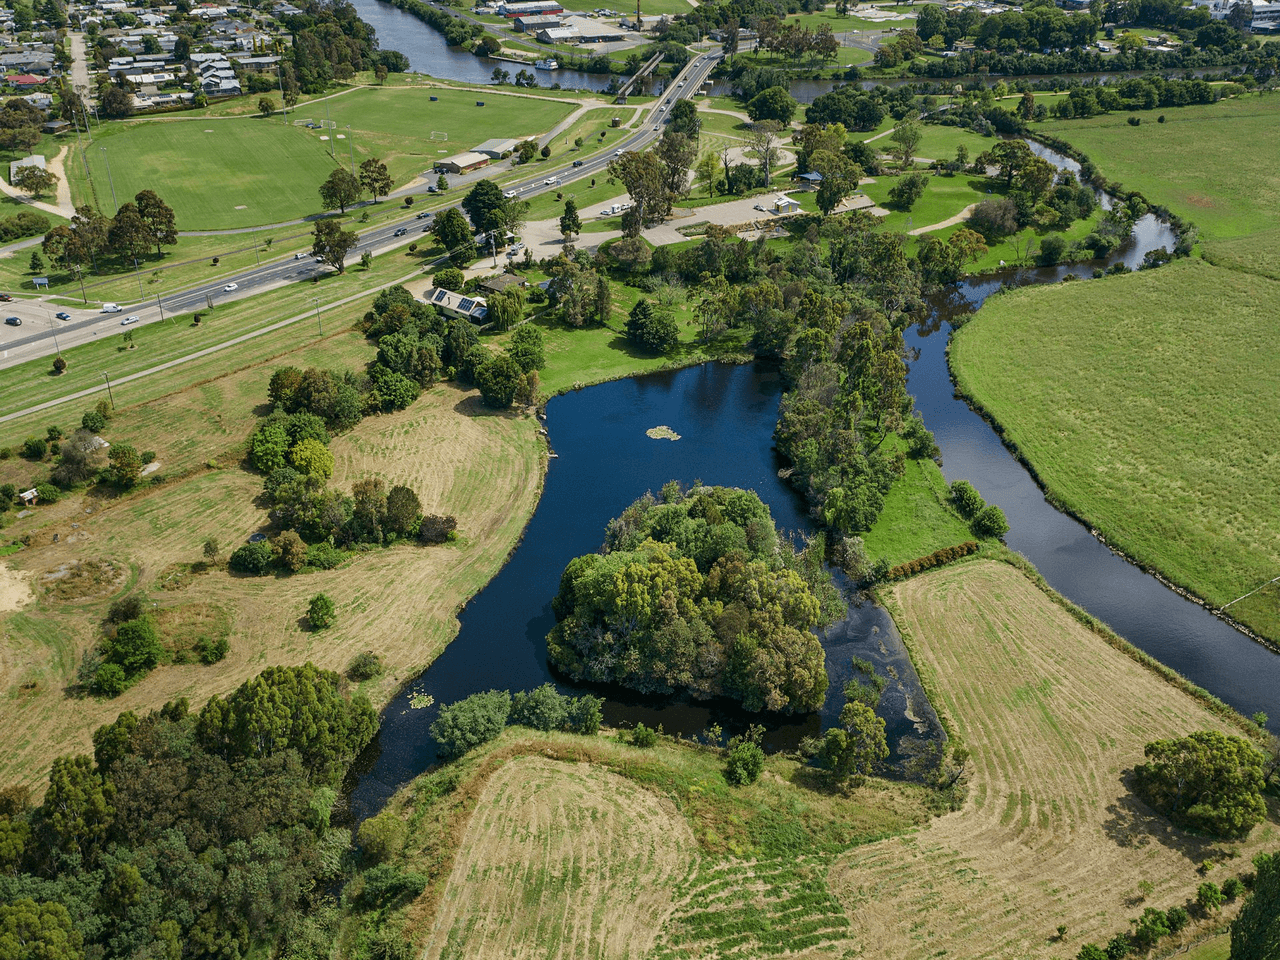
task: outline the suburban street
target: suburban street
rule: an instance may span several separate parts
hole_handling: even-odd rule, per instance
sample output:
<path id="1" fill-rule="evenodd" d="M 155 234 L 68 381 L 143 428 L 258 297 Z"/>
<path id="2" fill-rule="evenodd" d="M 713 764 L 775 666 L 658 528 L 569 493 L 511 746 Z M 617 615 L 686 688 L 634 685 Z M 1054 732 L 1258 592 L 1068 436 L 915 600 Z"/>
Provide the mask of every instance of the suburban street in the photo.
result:
<path id="1" fill-rule="evenodd" d="M 160 322 L 166 317 L 255 295 L 289 284 L 309 281 L 333 270 L 310 256 L 275 258 L 242 273 L 144 300 L 121 303 L 121 313 L 101 314 L 96 309 L 59 307 L 36 300 L 18 300 L 0 306 L 0 315 L 20 318 L 22 326 L 0 326 L 0 369 L 54 354 L 62 350 L 119 332 L 122 320 L 137 315 L 139 326 Z M 652 104 L 639 130 L 617 145 L 616 151 L 639 151 L 660 137 L 672 102 L 694 97 L 722 54 L 706 53 L 693 58 L 670 84 L 667 95 Z M 422 210 L 406 209 L 404 217 L 360 233 L 359 243 L 348 256 L 347 263 L 356 262 L 365 251 L 378 256 L 419 240 L 431 219 L 416 219 Z M 603 151 L 583 161 L 581 166 L 538 167 L 537 178 L 503 186 L 524 200 L 562 188 L 565 184 L 604 173 L 616 154 Z M 52 314 L 64 309 L 73 319 L 59 322 Z M 466 183 L 459 179 L 455 183 L 460 202 Z M 416 201 L 430 196 L 425 189 L 412 195 Z M 406 235 L 394 235 L 402 228 L 409 229 Z M 483 172 L 467 181 L 484 178 Z"/>

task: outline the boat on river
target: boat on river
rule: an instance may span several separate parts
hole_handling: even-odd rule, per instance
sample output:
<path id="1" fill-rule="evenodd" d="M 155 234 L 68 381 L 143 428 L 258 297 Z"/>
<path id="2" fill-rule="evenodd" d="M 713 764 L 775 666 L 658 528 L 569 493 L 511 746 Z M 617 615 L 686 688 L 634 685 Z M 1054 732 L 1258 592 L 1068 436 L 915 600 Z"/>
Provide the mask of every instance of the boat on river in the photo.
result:
<path id="1" fill-rule="evenodd" d="M 541 70 L 558 70 L 560 66 L 557 60 L 553 58 L 547 58 L 535 61 L 534 68 Z"/>

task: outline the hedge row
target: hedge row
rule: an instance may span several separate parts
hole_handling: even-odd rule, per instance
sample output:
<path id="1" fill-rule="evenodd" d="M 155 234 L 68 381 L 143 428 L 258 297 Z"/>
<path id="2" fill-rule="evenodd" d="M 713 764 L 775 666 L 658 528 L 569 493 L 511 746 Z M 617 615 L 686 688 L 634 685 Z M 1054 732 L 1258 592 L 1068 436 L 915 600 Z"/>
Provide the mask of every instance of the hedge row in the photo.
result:
<path id="1" fill-rule="evenodd" d="M 980 544 L 971 540 L 958 545 L 938 550 L 931 554 L 894 567 L 889 572 L 889 579 L 896 580 L 908 577 L 948 563 L 977 552 Z"/>

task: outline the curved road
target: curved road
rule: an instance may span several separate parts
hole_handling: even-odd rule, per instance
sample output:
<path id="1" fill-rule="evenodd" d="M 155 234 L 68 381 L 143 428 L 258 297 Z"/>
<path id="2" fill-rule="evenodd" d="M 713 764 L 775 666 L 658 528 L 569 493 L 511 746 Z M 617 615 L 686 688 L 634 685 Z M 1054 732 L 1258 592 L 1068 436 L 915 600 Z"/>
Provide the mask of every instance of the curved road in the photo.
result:
<path id="1" fill-rule="evenodd" d="M 53 306 L 35 300 L 0 304 L 0 313 L 21 318 L 23 326 L 0 326 L 0 369 L 42 357 L 120 330 L 122 318 L 137 315 L 139 325 L 162 321 L 160 316 L 188 313 L 214 303 L 224 303 L 258 294 L 292 283 L 308 281 L 331 270 L 308 256 L 270 261 L 243 273 L 163 295 L 161 300 L 140 301 L 118 313 L 84 315 L 69 321 L 52 320 Z M 540 168 L 539 178 L 506 185 L 503 189 L 525 199 L 562 188 L 565 184 L 603 173 L 617 152 L 642 150 L 659 137 L 675 99 L 692 99 L 722 55 L 718 53 L 703 53 L 692 59 L 671 83 L 666 96 L 652 105 L 641 129 L 616 146 L 615 154 L 598 154 L 582 161 L 580 166 L 565 165 L 554 169 Z M 429 228 L 430 218 L 407 211 L 404 218 L 364 231 L 347 260 L 357 259 L 366 251 L 379 255 L 410 243 Z"/>

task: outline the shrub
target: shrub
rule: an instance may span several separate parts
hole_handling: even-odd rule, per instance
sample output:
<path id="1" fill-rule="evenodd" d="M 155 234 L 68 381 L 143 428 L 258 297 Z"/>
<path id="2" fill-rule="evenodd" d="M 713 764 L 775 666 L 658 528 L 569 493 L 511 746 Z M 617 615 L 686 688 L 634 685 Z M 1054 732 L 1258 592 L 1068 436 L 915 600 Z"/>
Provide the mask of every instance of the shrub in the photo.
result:
<path id="1" fill-rule="evenodd" d="M 277 537 L 274 544 L 274 552 L 278 553 L 280 564 L 292 572 L 296 572 L 304 565 L 308 548 L 299 535 L 294 530 L 285 530 Z"/>
<path id="2" fill-rule="evenodd" d="M 918 201 L 925 191 L 928 184 L 928 178 L 921 172 L 912 172 L 900 178 L 897 184 L 889 190 L 888 199 L 896 206 L 905 210 L 910 210 L 916 201 Z"/>
<path id="3" fill-rule="evenodd" d="M 1093 943 L 1087 943 L 1078 951 L 1076 960 L 1107 960 L 1107 953 L 1100 947 Z"/>
<path id="4" fill-rule="evenodd" d="M 417 897 L 427 885 L 428 877 L 420 873 L 403 871 L 392 865 L 385 863 L 380 863 L 364 873 L 363 878 L 364 884 L 360 894 L 360 901 L 368 906 L 382 906 Z M 406 944 L 403 935 L 397 932 L 392 932 L 393 936 Z"/>
<path id="5" fill-rule="evenodd" d="M 336 611 L 332 599 L 322 592 L 312 598 L 308 607 L 308 618 L 311 625 L 314 629 L 325 629 L 332 625 L 335 620 Z"/>
<path id="6" fill-rule="evenodd" d="M 55 375 L 61 375 L 67 368 L 68 364 L 61 354 L 58 354 L 53 361 L 52 368 Z"/>
<path id="7" fill-rule="evenodd" d="M 763 769 L 765 758 L 764 752 L 757 743 L 750 741 L 731 744 L 728 752 L 725 775 L 729 783 L 736 785 L 745 785 L 753 783 L 758 779 Z"/>
<path id="8" fill-rule="evenodd" d="M 1189 915 L 1183 907 L 1179 906 L 1175 906 L 1166 911 L 1166 921 L 1171 934 L 1176 934 L 1186 927 L 1190 921 Z"/>
<path id="9" fill-rule="evenodd" d="M 39 461 L 44 459 L 47 453 L 48 445 L 46 440 L 33 436 L 27 438 L 22 445 L 21 455 L 28 460 Z"/>
<path id="10" fill-rule="evenodd" d="M 972 520 L 972 529 L 977 536 L 988 538 L 1002 538 L 1010 527 L 1003 512 L 998 506 L 988 505 L 978 512 Z"/>
<path id="11" fill-rule="evenodd" d="M 60 490 L 55 486 L 48 483 L 38 483 L 35 488 L 39 498 L 39 502 L 44 505 L 49 505 L 57 502 L 60 498 Z"/>
<path id="12" fill-rule="evenodd" d="M 592 736 L 598 734 L 602 721 L 602 713 L 603 699 L 588 695 L 583 696 L 572 699 L 569 704 L 567 723 L 568 727 L 572 732 L 583 735 Z"/>
<path id="13" fill-rule="evenodd" d="M 118 624 L 137 619 L 143 615 L 145 608 L 145 602 L 143 597 L 139 595 L 131 595 L 112 602 L 108 607 L 107 618 L 109 623 Z"/>
<path id="14" fill-rule="evenodd" d="M 507 691 L 491 691 L 474 694 L 462 700 L 442 707 L 437 718 L 431 725 L 429 732 L 436 741 L 440 755 L 447 757 L 457 757 L 480 745 L 497 737 L 505 727 L 510 713 L 511 697 Z"/>
<path id="15" fill-rule="evenodd" d="M 1122 960 L 1132 952 L 1133 947 L 1131 939 L 1128 934 L 1123 933 L 1119 933 L 1112 938 L 1108 943 L 1106 950 L 1106 954 L 1107 960 Z"/>
<path id="16" fill-rule="evenodd" d="M 273 553 L 269 544 L 263 540 L 259 542 L 247 544 L 239 548 L 230 555 L 228 562 L 229 569 L 235 572 L 253 575 L 262 575 L 268 572 L 274 560 Z"/>
<path id="17" fill-rule="evenodd" d="M 196 651 L 201 663 L 211 665 L 222 660 L 226 655 L 229 649 L 229 643 L 226 636 L 214 638 L 206 637 L 200 639 L 196 645 Z"/>
<path id="18" fill-rule="evenodd" d="M 346 554 L 327 541 L 323 541 L 307 547 L 305 555 L 305 565 L 324 570 L 331 570 L 340 565 L 346 558 Z"/>
<path id="19" fill-rule="evenodd" d="M 113 698 L 123 693 L 128 686 L 128 679 L 122 667 L 117 664 L 108 662 L 101 665 L 96 672 L 93 683 L 93 691 L 97 694 L 109 698 Z"/>
<path id="20" fill-rule="evenodd" d="M 950 497 L 959 512 L 967 519 L 971 519 L 985 506 L 985 502 L 980 494 L 969 481 L 961 479 L 952 483 L 949 489 Z"/>
<path id="21" fill-rule="evenodd" d="M 1155 908 L 1147 907 L 1141 917 L 1135 921 L 1135 928 L 1132 937 L 1135 946 L 1140 953 L 1151 949 L 1162 937 L 1169 935 L 1170 931 L 1165 912 Z"/>
<path id="22" fill-rule="evenodd" d="M 544 731 L 559 730 L 567 724 L 568 716 L 568 699 L 558 692 L 552 684 L 548 683 L 528 692 L 518 691 L 512 696 L 509 722 Z"/>
<path id="23" fill-rule="evenodd" d="M 382 674 L 384 667 L 380 657 L 371 651 L 366 651 L 356 655 L 347 667 L 346 674 L 348 678 L 356 682 L 363 682 L 374 678 Z"/>
<path id="24" fill-rule="evenodd" d="M 149 671 L 158 664 L 164 652 L 159 640 L 154 622 L 146 616 L 119 624 L 113 636 L 107 638 L 102 645 L 106 660 L 122 667 L 128 676 L 135 676 Z"/>
<path id="25" fill-rule="evenodd" d="M 358 830 L 357 838 L 367 862 L 382 863 L 398 854 L 403 847 L 407 836 L 407 824 L 391 811 L 385 811 L 364 821 Z"/>
<path id="26" fill-rule="evenodd" d="M 422 520 L 419 531 L 419 540 L 425 544 L 438 544 L 453 539 L 456 528 L 456 518 L 451 516 L 425 515 Z"/>
<path id="27" fill-rule="evenodd" d="M 1223 894 L 1216 884 L 1211 881 L 1205 881 L 1200 884 L 1197 891 L 1196 904 L 1205 915 L 1217 911 L 1223 903 Z"/>
<path id="28" fill-rule="evenodd" d="M 1223 881 L 1221 888 L 1222 895 L 1226 901 L 1231 902 L 1237 899 L 1244 891 L 1244 886 L 1242 881 L 1237 877 L 1231 877 Z"/>
<path id="29" fill-rule="evenodd" d="M 642 723 L 638 723 L 631 734 L 630 739 L 632 745 L 643 748 L 652 748 L 657 744 L 658 738 L 658 733 L 654 730 L 646 726 Z"/>

